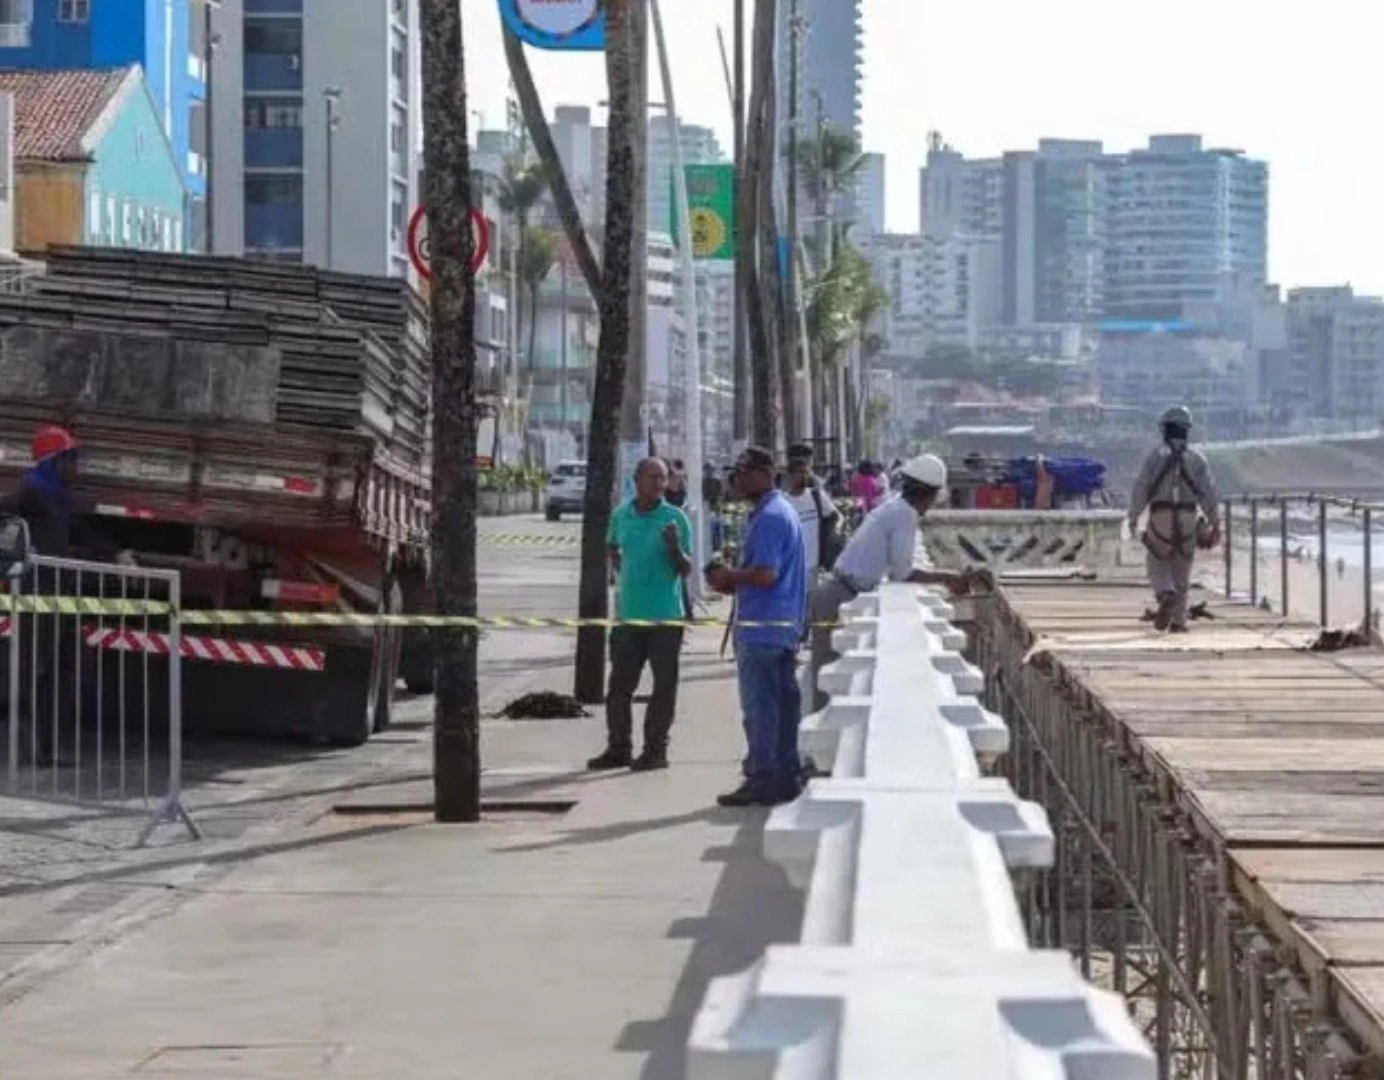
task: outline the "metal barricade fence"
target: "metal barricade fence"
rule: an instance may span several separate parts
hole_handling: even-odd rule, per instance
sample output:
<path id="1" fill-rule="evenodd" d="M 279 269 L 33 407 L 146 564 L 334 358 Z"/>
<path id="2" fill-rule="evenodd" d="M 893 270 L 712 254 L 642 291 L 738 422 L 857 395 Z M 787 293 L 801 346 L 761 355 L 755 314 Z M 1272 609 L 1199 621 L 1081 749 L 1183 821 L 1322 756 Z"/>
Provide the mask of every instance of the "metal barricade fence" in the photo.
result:
<path id="1" fill-rule="evenodd" d="M 201 835 L 182 802 L 182 690 L 179 576 L 177 572 L 30 554 L 14 563 L 8 572 L 9 613 L 0 620 L 0 636 L 8 637 L 6 796 L 19 799 L 99 806 L 110 813 L 145 819 L 137 843 L 143 846 L 161 824 L 181 824 L 195 838 Z"/>

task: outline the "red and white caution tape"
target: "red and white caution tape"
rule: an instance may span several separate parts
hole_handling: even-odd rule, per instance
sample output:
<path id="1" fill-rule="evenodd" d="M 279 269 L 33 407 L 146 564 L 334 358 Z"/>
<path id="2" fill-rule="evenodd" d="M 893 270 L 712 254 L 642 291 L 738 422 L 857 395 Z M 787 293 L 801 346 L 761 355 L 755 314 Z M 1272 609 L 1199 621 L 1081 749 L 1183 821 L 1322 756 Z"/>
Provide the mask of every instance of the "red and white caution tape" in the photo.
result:
<path id="1" fill-rule="evenodd" d="M 184 634 L 180 641 L 180 653 L 183 658 L 258 667 L 320 672 L 325 669 L 325 650 L 314 648 Z M 170 651 L 169 635 L 165 633 L 136 631 L 128 629 L 95 627 L 86 629 L 86 645 L 106 650 L 140 652 L 168 655 Z"/>

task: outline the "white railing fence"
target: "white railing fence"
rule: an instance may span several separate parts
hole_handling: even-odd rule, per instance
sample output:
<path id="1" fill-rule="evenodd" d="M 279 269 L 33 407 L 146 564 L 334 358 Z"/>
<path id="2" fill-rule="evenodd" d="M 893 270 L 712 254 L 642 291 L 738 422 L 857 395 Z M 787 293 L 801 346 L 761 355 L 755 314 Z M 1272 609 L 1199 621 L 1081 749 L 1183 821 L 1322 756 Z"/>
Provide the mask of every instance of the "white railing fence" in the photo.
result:
<path id="1" fill-rule="evenodd" d="M 1119 998 L 1085 983 L 1067 952 L 1029 948 L 1013 877 L 1053 863 L 1055 839 L 1043 808 L 1018 798 L 1005 780 L 983 776 L 984 766 L 1009 747 L 1007 724 L 976 701 L 984 677 L 961 656 L 966 636 L 951 624 L 951 605 L 925 589 L 891 584 L 844 607 L 834 642 L 842 657 L 819 673 L 820 688 L 832 695 L 826 708 L 802 721 L 802 745 L 832 776 L 812 781 L 799 799 L 770 813 L 763 849 L 806 894 L 799 944 L 771 947 L 748 972 L 713 980 L 690 1035 L 688 1059 L 691 1080 L 890 1080 L 959 1080 L 1066 1077 L 1072 1080 L 1153 1080 L 1155 1060 Z"/>

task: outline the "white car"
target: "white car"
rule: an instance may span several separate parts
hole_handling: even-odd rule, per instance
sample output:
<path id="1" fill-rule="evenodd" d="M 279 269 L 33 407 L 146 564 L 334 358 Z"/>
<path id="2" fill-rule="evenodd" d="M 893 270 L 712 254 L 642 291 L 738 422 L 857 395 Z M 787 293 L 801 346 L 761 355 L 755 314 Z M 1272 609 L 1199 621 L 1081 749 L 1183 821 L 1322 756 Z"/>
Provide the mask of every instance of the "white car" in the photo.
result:
<path id="1" fill-rule="evenodd" d="M 552 472 L 548 483 L 545 515 L 548 521 L 558 521 L 564 511 L 580 513 L 583 509 L 586 480 L 586 465 L 584 461 L 567 460 L 559 462 Z"/>

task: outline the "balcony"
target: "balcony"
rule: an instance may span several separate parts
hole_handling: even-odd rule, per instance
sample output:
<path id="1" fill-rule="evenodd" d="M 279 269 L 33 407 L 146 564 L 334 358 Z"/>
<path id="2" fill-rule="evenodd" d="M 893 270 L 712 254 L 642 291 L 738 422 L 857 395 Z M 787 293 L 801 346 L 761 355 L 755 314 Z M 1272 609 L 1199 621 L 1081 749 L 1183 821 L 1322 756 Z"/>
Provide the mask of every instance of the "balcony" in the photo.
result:
<path id="1" fill-rule="evenodd" d="M 303 208 L 300 203 L 286 203 L 247 204 L 245 208 L 245 244 L 247 248 L 260 249 L 301 249 L 303 245 Z"/>
<path id="2" fill-rule="evenodd" d="M 264 91 L 301 91 L 303 86 L 300 55 L 292 53 L 247 53 L 244 57 L 243 73 L 244 88 L 247 92 Z"/>
<path id="3" fill-rule="evenodd" d="M 531 420 L 541 423 L 562 423 L 583 425 L 587 423 L 589 418 L 589 406 L 584 403 L 569 403 L 564 418 L 562 405 L 558 404 L 534 403 L 530 407 Z"/>
<path id="4" fill-rule="evenodd" d="M 294 169 L 303 167 L 303 132 L 301 128 L 261 128 L 246 130 L 244 148 L 246 168 L 271 168 Z"/>
<path id="5" fill-rule="evenodd" d="M 245 14 L 250 15 L 301 15 L 303 11 L 303 0 L 244 0 L 245 6 Z"/>

